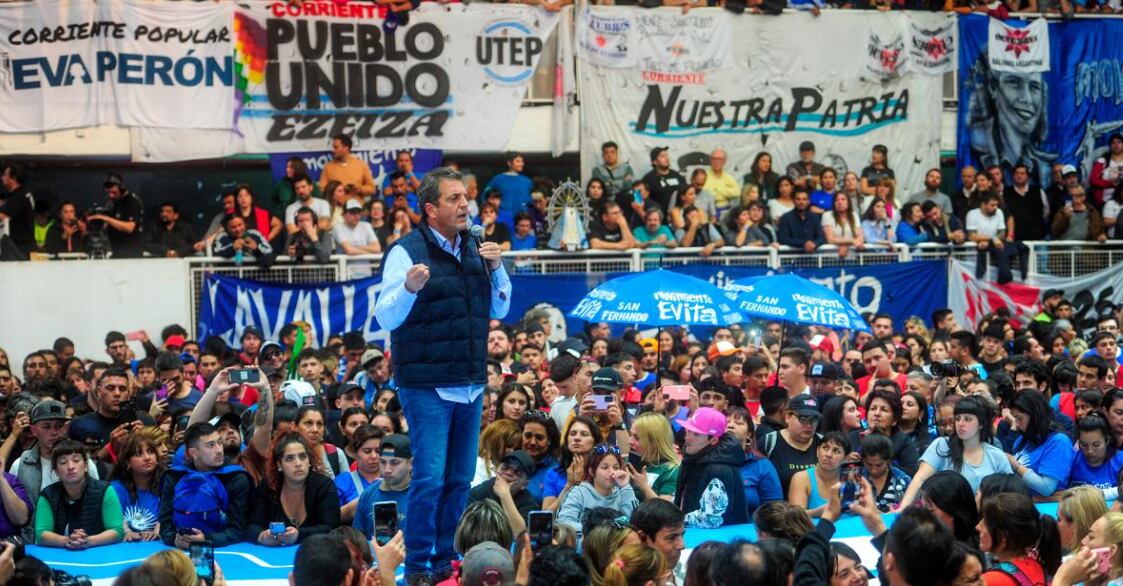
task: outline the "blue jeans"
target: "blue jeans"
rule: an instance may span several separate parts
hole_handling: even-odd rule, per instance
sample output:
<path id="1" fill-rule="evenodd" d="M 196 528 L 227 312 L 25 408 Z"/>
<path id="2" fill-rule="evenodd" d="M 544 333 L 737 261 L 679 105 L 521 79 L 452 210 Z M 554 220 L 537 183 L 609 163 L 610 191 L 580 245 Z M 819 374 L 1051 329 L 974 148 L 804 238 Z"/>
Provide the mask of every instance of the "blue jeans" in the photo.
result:
<path id="1" fill-rule="evenodd" d="M 446 570 L 457 557 L 453 544 L 455 531 L 466 504 L 469 487 L 475 471 L 482 402 L 482 394 L 469 404 L 451 402 L 441 399 L 434 389 L 400 389 L 399 398 L 409 427 L 413 464 L 408 510 L 404 531 L 406 550 L 405 575 Z"/>

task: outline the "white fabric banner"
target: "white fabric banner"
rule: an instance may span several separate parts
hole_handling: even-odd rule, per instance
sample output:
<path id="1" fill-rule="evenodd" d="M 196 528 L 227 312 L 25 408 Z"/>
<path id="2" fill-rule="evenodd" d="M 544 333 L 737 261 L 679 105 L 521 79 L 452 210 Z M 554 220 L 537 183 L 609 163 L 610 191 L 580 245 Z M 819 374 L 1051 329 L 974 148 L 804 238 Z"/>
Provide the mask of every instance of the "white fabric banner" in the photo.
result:
<path id="1" fill-rule="evenodd" d="M 612 15 L 595 14 L 591 6 L 585 4 L 580 9 L 575 33 L 582 57 L 591 63 L 602 67 L 617 68 L 634 67 L 636 60 L 636 53 L 631 48 L 630 36 L 634 34 L 635 23 L 631 13 Z"/>
<path id="2" fill-rule="evenodd" d="M 864 83 L 859 80 L 868 53 L 866 42 L 876 21 L 878 30 L 905 30 L 903 13 L 867 14 L 863 11 L 829 11 L 816 18 L 808 14 L 789 14 L 780 19 L 743 17 L 716 8 L 692 9 L 687 17 L 723 20 L 733 39 L 723 69 L 684 73 L 677 83 L 646 80 L 642 68 L 600 67 L 581 43 L 578 65 L 581 93 L 582 177 L 587 180 L 601 156 L 596 146 L 611 140 L 619 144 L 621 160 L 630 162 L 639 176 L 650 170 L 649 149 L 669 145 L 673 166 L 682 171 L 707 163 L 710 152 L 719 146 L 728 152 L 726 171 L 738 179 L 749 172 L 754 157 L 762 151 L 772 154 L 772 168 L 780 171 L 798 159 L 799 142 L 810 139 L 816 146 L 816 160 L 839 170 L 859 172 L 868 165 L 873 144 L 886 144 L 902 198 L 921 188 L 926 170 L 938 166 L 942 108 L 941 77 L 911 74 L 884 84 Z M 577 19 L 579 27 L 595 22 L 634 23 L 640 16 L 654 13 L 667 18 L 683 18 L 676 9 L 590 6 L 591 17 Z M 922 24 L 942 22 L 943 14 L 916 14 Z M 629 56 L 637 49 L 632 43 L 623 49 Z M 578 38 L 589 38 L 589 31 L 578 31 Z M 705 85 L 690 83 L 704 76 Z"/>
<path id="3" fill-rule="evenodd" d="M 353 4 L 342 6 L 326 1 L 306 1 L 300 7 L 278 2 L 255 2 L 236 11 L 237 41 L 245 91 L 237 119 L 246 152 L 287 152 L 325 149 L 334 134 L 352 135 L 356 149 L 432 148 L 451 150 L 500 150 L 506 145 L 517 112 L 544 45 L 559 20 L 559 14 L 523 6 L 425 3 L 410 15 L 410 23 L 387 34 L 383 20 L 373 6 Z"/>
<path id="4" fill-rule="evenodd" d="M 992 70 L 1019 73 L 1033 73 L 1050 71 L 1050 44 L 1047 21 L 1042 17 L 1023 27 L 1013 27 L 998 19 L 990 18 L 988 33 L 988 53 L 989 63 Z"/>
<path id="5" fill-rule="evenodd" d="M 1118 265 L 1072 279 L 1040 274 L 1032 275 L 1029 283 L 1013 282 L 999 286 L 993 279 L 982 280 L 975 278 L 975 266 L 973 262 L 965 263 L 952 259 L 950 263 L 948 299 L 949 307 L 961 324 L 975 324 L 981 317 L 1002 307 L 1007 307 L 1015 318 L 1032 319 L 1041 309 L 1040 301 L 1042 292 L 1049 289 L 1058 289 L 1064 292 L 1064 297 L 1072 302 L 1074 311 L 1072 322 L 1077 331 L 1087 332 L 1094 330 L 1096 317 L 1105 310 L 1105 304 L 1118 300 L 1119 294 L 1123 289 L 1123 266 Z M 995 273 L 991 267 L 991 277 Z"/>
<path id="6" fill-rule="evenodd" d="M 644 79 L 656 83 L 676 83 L 705 84 L 705 77 L 708 73 L 728 67 L 733 56 L 730 44 L 731 17 L 723 11 L 694 11 L 686 15 L 677 10 L 663 11 L 641 9 L 632 13 L 636 31 L 632 38 L 637 48 L 637 61 Z"/>
<path id="7" fill-rule="evenodd" d="M 864 59 L 864 69 L 861 74 L 861 79 L 868 82 L 885 83 L 893 81 L 910 71 L 910 54 L 909 49 L 911 32 L 906 18 L 886 13 L 872 13 L 867 20 L 868 24 L 867 28 L 866 51 Z"/>
<path id="8" fill-rule="evenodd" d="M 925 14 L 923 19 L 909 18 L 911 42 L 909 46 L 909 59 L 913 71 L 927 75 L 940 76 L 955 69 L 958 59 L 958 28 L 955 14 L 930 15 L 938 18 L 929 18 Z"/>
<path id="9" fill-rule="evenodd" d="M 135 125 L 170 128 L 232 128 L 234 67 L 231 34 L 233 7 L 232 3 L 155 3 L 138 0 L 109 0 L 98 2 L 63 0 L 37 0 L 36 2 L 0 3 L 0 132 L 34 132 L 108 124 Z"/>

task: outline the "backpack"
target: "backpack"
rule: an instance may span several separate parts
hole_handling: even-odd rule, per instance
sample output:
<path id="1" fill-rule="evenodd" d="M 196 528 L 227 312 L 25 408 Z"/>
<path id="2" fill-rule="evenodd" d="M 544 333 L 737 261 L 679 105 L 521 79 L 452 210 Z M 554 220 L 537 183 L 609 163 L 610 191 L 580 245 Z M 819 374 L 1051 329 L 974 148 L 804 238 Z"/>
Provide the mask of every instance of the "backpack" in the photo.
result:
<path id="1" fill-rule="evenodd" d="M 1032 579 L 1028 577 L 1025 573 L 1012 562 L 1002 562 L 993 566 L 990 570 L 999 572 L 1006 575 L 1016 582 L 1020 586 L 1036 586 Z"/>
<path id="2" fill-rule="evenodd" d="M 211 472 L 202 472 L 192 468 L 178 467 L 173 468 L 186 473 L 175 485 L 172 505 L 173 511 L 173 523 L 176 528 L 190 528 L 197 529 L 207 535 L 224 530 L 227 525 L 226 512 L 229 506 L 229 496 L 222 482 L 222 476 L 240 472 L 244 473 L 243 469 L 234 465 L 228 465 Z"/>

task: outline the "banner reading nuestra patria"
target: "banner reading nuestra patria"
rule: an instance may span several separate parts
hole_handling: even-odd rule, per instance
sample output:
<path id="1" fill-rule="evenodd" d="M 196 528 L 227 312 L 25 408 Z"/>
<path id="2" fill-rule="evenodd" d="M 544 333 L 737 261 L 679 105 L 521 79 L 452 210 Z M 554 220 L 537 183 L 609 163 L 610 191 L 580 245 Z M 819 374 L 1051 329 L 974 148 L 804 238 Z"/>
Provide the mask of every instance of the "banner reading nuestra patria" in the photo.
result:
<path id="1" fill-rule="evenodd" d="M 104 0 L 97 2 L 70 0 L 37 0 L 33 2 L 0 3 L 0 132 L 34 132 L 108 124 L 181 129 L 231 129 L 233 118 L 233 83 L 235 77 L 231 29 L 233 13 L 232 3 L 181 3 L 134 0 Z"/>
<path id="2" fill-rule="evenodd" d="M 704 164 L 715 147 L 728 151 L 727 171 L 738 178 L 747 173 L 758 151 L 771 153 L 774 171 L 798 160 L 799 143 L 810 140 L 816 145 L 816 160 L 838 170 L 840 180 L 846 171 L 860 172 L 868 164 L 873 144 L 889 146 L 889 163 L 896 173 L 899 194 L 920 189 L 926 171 L 938 165 L 941 116 L 941 76 L 920 73 L 947 66 L 941 56 L 955 45 L 940 34 L 948 29 L 948 14 L 835 11 L 821 15 L 794 14 L 778 19 L 737 16 L 720 9 L 694 9 L 686 17 L 674 9 L 592 6 L 580 11 L 576 19 L 582 97 L 582 174 L 587 178 L 600 159 L 599 144 L 612 140 L 640 176 L 650 169 L 649 150 L 669 145 L 674 167 L 681 169 Z M 935 31 L 921 40 L 931 61 L 906 68 L 912 30 Z M 861 81 L 872 69 L 885 73 L 883 84 Z"/>
<path id="3" fill-rule="evenodd" d="M 544 45 L 558 21 L 558 14 L 525 7 L 498 5 L 439 5 L 430 2 L 410 13 L 409 24 L 390 29 L 374 5 L 340 4 L 324 1 L 305 1 L 300 7 L 285 2 L 253 3 L 237 8 L 235 30 L 240 68 L 238 122 L 246 152 L 285 152 L 323 149 L 332 134 L 351 134 L 358 149 L 428 148 L 500 151 L 506 144 L 519 106 Z"/>

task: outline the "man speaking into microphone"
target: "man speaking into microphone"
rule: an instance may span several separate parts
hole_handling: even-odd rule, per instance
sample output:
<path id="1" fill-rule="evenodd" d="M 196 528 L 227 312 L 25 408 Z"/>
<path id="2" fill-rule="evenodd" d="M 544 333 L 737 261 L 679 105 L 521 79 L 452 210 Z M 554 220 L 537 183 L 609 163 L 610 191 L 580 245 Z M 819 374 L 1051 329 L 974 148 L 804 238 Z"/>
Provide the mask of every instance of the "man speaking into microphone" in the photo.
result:
<path id="1" fill-rule="evenodd" d="M 468 235 L 468 195 L 460 173 L 446 166 L 429 171 L 417 190 L 422 216 L 421 225 L 390 247 L 383 261 L 383 287 L 374 311 L 380 326 L 391 330 L 392 370 L 408 425 L 413 455 L 413 471 L 404 530 L 407 553 L 405 575 L 409 586 L 434 584 L 450 576 L 455 555 L 453 540 L 475 469 L 483 390 L 486 383 L 487 336 L 490 319 L 505 318 L 510 306 L 511 283 L 501 261 L 500 246 L 491 242 L 480 243 Z"/>

